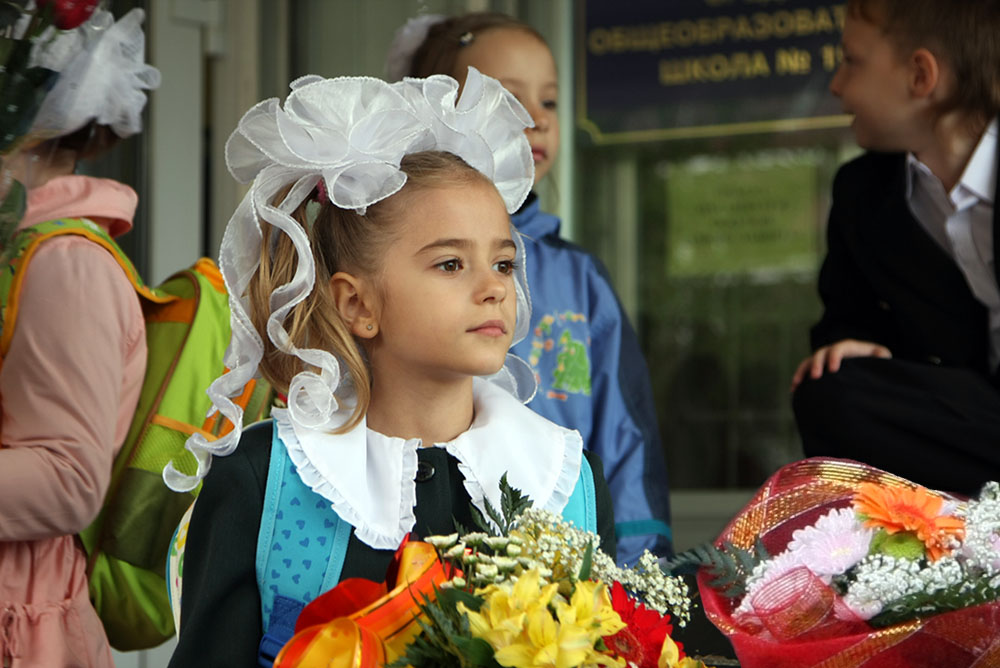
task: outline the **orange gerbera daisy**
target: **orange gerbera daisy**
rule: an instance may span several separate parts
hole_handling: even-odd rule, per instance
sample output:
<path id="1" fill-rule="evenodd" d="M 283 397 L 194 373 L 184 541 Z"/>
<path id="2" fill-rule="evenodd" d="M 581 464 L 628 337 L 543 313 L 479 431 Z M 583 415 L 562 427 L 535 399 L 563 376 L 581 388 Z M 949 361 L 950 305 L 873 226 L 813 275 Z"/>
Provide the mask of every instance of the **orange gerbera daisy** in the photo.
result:
<path id="1" fill-rule="evenodd" d="M 964 535 L 965 523 L 962 518 L 941 514 L 944 499 L 923 487 L 887 487 L 872 483 L 862 483 L 853 499 L 855 510 L 865 518 L 864 525 L 869 528 L 883 528 L 890 534 L 901 532 L 911 532 L 925 544 L 930 560 L 935 561 L 949 552 L 952 538 L 961 539 Z"/>

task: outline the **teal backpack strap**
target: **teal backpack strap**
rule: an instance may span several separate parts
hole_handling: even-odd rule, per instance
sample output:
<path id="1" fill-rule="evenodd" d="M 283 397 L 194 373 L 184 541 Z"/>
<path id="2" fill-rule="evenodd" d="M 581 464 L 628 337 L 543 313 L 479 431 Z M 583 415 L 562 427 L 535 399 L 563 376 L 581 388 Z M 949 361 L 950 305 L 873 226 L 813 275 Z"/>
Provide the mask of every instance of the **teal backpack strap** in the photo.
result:
<path id="1" fill-rule="evenodd" d="M 596 495 L 592 469 L 586 456 L 581 456 L 581 464 L 579 478 L 569 499 L 562 513 L 562 518 L 585 530 L 597 533 Z"/>
<path id="2" fill-rule="evenodd" d="M 330 502 L 307 487 L 297 474 L 285 447 L 274 426 L 268 476 L 256 553 L 256 576 L 261 598 L 263 628 L 264 634 L 258 651 L 258 665 L 270 666 L 283 645 L 292 637 L 296 619 L 306 604 L 339 582 L 352 529 L 351 525 L 341 519 L 331 507 Z"/>

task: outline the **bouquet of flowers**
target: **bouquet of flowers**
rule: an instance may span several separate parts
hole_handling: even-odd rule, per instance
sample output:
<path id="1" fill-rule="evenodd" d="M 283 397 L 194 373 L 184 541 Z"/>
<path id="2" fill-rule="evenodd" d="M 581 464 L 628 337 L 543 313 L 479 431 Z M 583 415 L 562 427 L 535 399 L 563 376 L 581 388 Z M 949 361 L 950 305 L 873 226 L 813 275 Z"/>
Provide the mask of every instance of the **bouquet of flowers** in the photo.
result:
<path id="1" fill-rule="evenodd" d="M 715 545 L 685 553 L 670 565 L 697 563 L 701 568 L 698 580 L 708 618 L 729 637 L 744 668 L 792 666 L 908 666 L 1000 666 L 1000 484 L 988 483 L 977 499 L 965 500 L 924 488 L 858 462 L 819 458 L 796 462 L 778 471 L 725 529 Z"/>
<path id="2" fill-rule="evenodd" d="M 361 616 L 403 600 L 405 607 L 391 615 L 396 624 L 368 636 L 368 654 L 361 649 L 365 633 L 344 628 L 344 608 L 339 606 L 335 614 L 313 614 L 326 597 L 344 598 L 338 590 L 355 585 L 344 582 L 305 608 L 296 627 L 297 635 L 285 646 L 275 663 L 276 668 L 308 667 L 307 656 L 333 666 L 331 648 L 337 647 L 346 665 L 366 665 L 366 660 L 394 662 L 391 666 L 516 666 L 521 667 L 630 666 L 636 668 L 705 668 L 703 663 L 685 656 L 681 646 L 672 640 L 671 612 L 681 626 L 689 619 L 690 602 L 684 581 L 664 574 L 655 557 L 647 552 L 635 568 L 621 569 L 599 548 L 596 534 L 580 530 L 552 513 L 531 508 L 529 500 L 503 481 L 502 511 L 487 507 L 491 522 L 477 516 L 480 531 L 459 530 L 449 536 L 430 536 L 420 546 L 423 554 L 434 554 L 438 577 L 417 586 L 397 587 L 397 594 L 366 605 Z M 321 649 L 314 640 L 322 632 L 339 640 Z M 362 627 L 374 628 L 356 617 Z M 414 549 L 410 542 L 401 549 Z"/>

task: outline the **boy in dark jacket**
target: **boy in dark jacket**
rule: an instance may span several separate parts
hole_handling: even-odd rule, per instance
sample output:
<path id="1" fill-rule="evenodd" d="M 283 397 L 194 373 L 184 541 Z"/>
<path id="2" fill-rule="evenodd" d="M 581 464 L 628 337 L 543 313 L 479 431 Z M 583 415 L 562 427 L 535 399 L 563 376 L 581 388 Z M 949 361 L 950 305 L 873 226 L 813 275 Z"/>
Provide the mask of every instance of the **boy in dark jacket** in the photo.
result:
<path id="1" fill-rule="evenodd" d="M 861 460 L 932 487 L 974 494 L 985 480 L 1000 478 L 1000 399 L 996 371 L 1000 358 L 1000 300 L 996 261 L 997 118 L 1000 106 L 1000 1 L 984 0 L 849 0 L 843 36 L 844 59 L 830 86 L 850 115 L 856 140 L 868 153 L 842 167 L 836 176 L 828 228 L 828 252 L 819 277 L 819 289 L 826 311 L 811 333 L 814 353 L 802 362 L 793 378 L 795 412 L 806 455 L 828 455 Z"/>

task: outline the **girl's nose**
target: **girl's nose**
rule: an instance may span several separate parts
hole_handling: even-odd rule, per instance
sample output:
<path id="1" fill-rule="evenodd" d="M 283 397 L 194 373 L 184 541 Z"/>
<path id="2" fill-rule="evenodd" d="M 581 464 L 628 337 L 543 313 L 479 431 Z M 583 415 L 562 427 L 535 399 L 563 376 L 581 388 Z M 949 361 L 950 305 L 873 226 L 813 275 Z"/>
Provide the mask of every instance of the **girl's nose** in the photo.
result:
<path id="1" fill-rule="evenodd" d="M 547 131 L 549 128 L 549 117 L 545 110 L 541 105 L 536 103 L 526 107 L 526 108 L 534 123 L 534 130 L 539 131 Z"/>
<path id="2" fill-rule="evenodd" d="M 478 301 L 484 303 L 493 301 L 499 302 L 506 298 L 508 288 L 507 283 L 504 277 L 496 272 L 491 268 L 481 280 L 478 289 Z"/>

